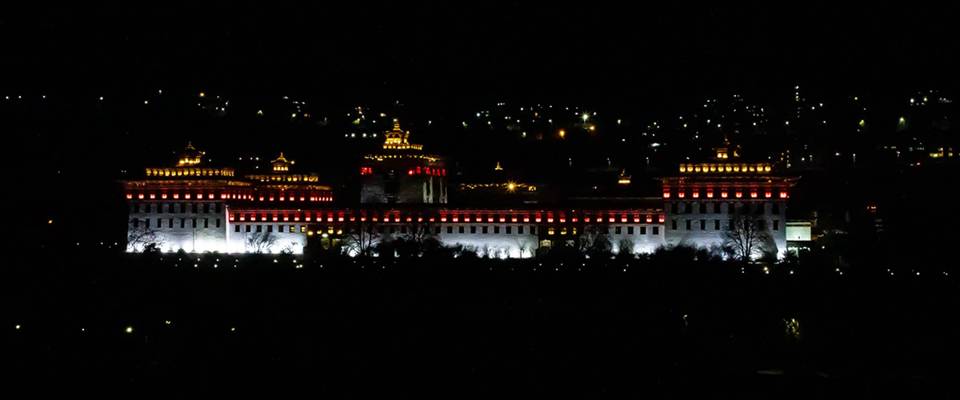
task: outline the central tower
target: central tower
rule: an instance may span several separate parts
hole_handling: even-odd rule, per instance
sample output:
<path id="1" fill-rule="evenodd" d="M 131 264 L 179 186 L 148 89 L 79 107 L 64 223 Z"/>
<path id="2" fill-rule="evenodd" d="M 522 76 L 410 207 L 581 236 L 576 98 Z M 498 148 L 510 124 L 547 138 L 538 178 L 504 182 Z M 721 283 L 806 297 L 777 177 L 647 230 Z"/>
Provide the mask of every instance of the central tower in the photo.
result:
<path id="1" fill-rule="evenodd" d="M 361 184 L 361 203 L 368 204 L 447 204 L 447 173 L 443 160 L 439 156 L 422 153 L 422 145 L 409 143 L 410 132 L 401 130 L 398 120 L 394 119 L 392 130 L 386 132 L 381 152 L 364 156 L 360 166 Z"/>

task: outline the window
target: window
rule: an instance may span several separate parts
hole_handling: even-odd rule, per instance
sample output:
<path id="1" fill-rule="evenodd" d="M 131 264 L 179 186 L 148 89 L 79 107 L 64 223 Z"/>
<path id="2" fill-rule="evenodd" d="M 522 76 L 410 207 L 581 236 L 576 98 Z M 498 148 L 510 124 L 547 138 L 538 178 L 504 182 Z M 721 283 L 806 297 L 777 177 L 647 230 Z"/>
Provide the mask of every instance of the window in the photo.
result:
<path id="1" fill-rule="evenodd" d="M 732 232 L 734 224 L 734 220 L 733 219 L 729 219 L 728 221 L 728 225 L 727 230 L 731 230 Z"/>
<path id="2" fill-rule="evenodd" d="M 204 228 L 209 228 L 209 220 L 208 218 L 204 218 Z"/>
<path id="3" fill-rule="evenodd" d="M 487 234 L 488 232 L 488 228 L 487 226 L 483 226 L 482 229 L 482 234 Z"/>
<path id="4" fill-rule="evenodd" d="M 197 220 L 198 219 L 194 218 L 192 220 L 192 228 L 197 228 Z"/>
<path id="5" fill-rule="evenodd" d="M 672 204 L 671 202 L 671 213 L 673 214 L 677 214 L 678 212 L 678 204 L 677 202 L 673 202 Z"/>
<path id="6" fill-rule="evenodd" d="M 512 232 L 512 227 L 510 226 L 506 226 L 505 229 L 506 230 L 505 233 L 507 234 L 511 234 Z"/>
<path id="7" fill-rule="evenodd" d="M 306 232 L 306 226 L 304 225 L 300 225 L 300 233 L 302 233 Z"/>
<path id="8" fill-rule="evenodd" d="M 634 233 L 634 227 L 632 226 L 628 226 L 627 229 L 627 234 L 629 235 L 633 235 Z"/>
<path id="9" fill-rule="evenodd" d="M 218 217 L 215 221 L 215 225 L 218 229 L 220 227 L 221 223 L 220 217 L 219 219 Z"/>
<path id="10" fill-rule="evenodd" d="M 720 230 L 720 221 L 721 220 L 718 219 L 714 220 L 714 230 Z"/>
<path id="11" fill-rule="evenodd" d="M 677 221 L 678 220 L 674 219 L 672 220 L 671 221 L 671 229 L 673 230 L 677 230 Z"/>
<path id="12" fill-rule="evenodd" d="M 192 213 L 198 213 L 198 205 L 197 203 L 193 203 L 192 206 Z"/>
<path id="13" fill-rule="evenodd" d="M 221 203 L 215 203 L 214 206 L 214 212 L 216 213 L 220 213 L 221 211 Z"/>
<path id="14" fill-rule="evenodd" d="M 203 206 L 203 213 L 209 213 L 209 203 L 204 203 Z"/>
<path id="15" fill-rule="evenodd" d="M 452 226 L 448 226 L 447 228 L 447 232 L 448 234 L 452 234 L 453 232 L 453 228 Z"/>
<path id="16" fill-rule="evenodd" d="M 778 229 L 779 231 L 779 220 L 773 220 L 773 230 L 777 231 Z"/>
<path id="17" fill-rule="evenodd" d="M 700 222 L 700 230 L 702 231 L 706 229 L 706 220 L 702 219 L 698 222 Z"/>
<path id="18" fill-rule="evenodd" d="M 760 220 L 757 220 L 757 225 L 759 230 L 765 230 L 766 228 L 766 221 L 762 219 L 758 219 Z"/>
<path id="19" fill-rule="evenodd" d="M 245 232 L 251 232 L 251 225 L 245 225 Z"/>
<path id="20" fill-rule="evenodd" d="M 180 221 L 180 227 L 181 229 L 185 228 L 185 218 L 181 218 Z"/>
<path id="21" fill-rule="evenodd" d="M 267 225 L 267 232 L 269 233 L 273 232 L 273 225 Z"/>
<path id="22" fill-rule="evenodd" d="M 685 221 L 685 227 L 687 231 L 692 230 L 691 225 L 692 227 L 692 221 L 688 219 L 688 220 Z"/>
<path id="23" fill-rule="evenodd" d="M 240 225 L 235 225 L 234 227 L 234 231 L 236 232 L 240 232 Z"/>
<path id="24" fill-rule="evenodd" d="M 652 234 L 654 235 L 658 235 L 659 233 L 659 228 L 658 226 L 654 226 L 653 228 L 652 226 Z"/>
<path id="25" fill-rule="evenodd" d="M 492 233 L 496 234 L 499 234 L 500 230 L 500 227 L 499 226 L 495 226 L 493 227 L 494 232 Z"/>
<path id="26" fill-rule="evenodd" d="M 774 214 L 779 214 L 780 212 L 780 204 L 776 202 L 775 202 L 773 203 L 771 208 L 772 208 L 771 212 Z"/>
<path id="27" fill-rule="evenodd" d="M 173 218 L 169 218 L 168 221 L 168 228 L 173 228 L 173 223 L 174 219 Z"/>
<path id="28" fill-rule="evenodd" d="M 707 203 L 701 202 L 699 205 L 699 211 L 702 215 L 703 214 L 707 213 Z"/>
<path id="29" fill-rule="evenodd" d="M 441 228 L 440 226 L 436 226 L 435 229 L 435 234 L 440 234 L 441 232 Z"/>
<path id="30" fill-rule="evenodd" d="M 389 232 L 392 234 L 396 233 L 396 227 L 394 226 L 390 226 Z"/>
<path id="31" fill-rule="evenodd" d="M 620 226 L 616 226 L 615 229 L 615 234 L 621 234 L 622 232 L 622 227 Z"/>
<path id="32" fill-rule="evenodd" d="M 517 233 L 519 234 L 523 234 L 524 232 L 523 227 L 522 225 L 518 225 L 517 228 Z"/>
<path id="33" fill-rule="evenodd" d="M 150 220 L 149 218 L 145 218 L 144 221 L 144 227 L 147 229 L 151 228 L 150 227 Z"/>
<path id="34" fill-rule="evenodd" d="M 475 234 L 477 230 L 476 231 L 476 226 L 471 226 L 470 228 L 470 232 L 471 234 Z"/>
<path id="35" fill-rule="evenodd" d="M 290 225 L 288 231 L 290 233 L 296 233 L 296 229 L 295 225 Z"/>
<path id="36" fill-rule="evenodd" d="M 458 226 L 458 233 L 463 234 L 465 230 L 464 226 Z"/>
<path id="37" fill-rule="evenodd" d="M 256 228 L 256 232 L 262 232 L 262 225 L 257 225 Z"/>
<path id="38" fill-rule="evenodd" d="M 646 226 L 641 226 L 640 229 L 640 235 L 646 235 Z"/>
<path id="39" fill-rule="evenodd" d="M 530 232 L 531 234 L 535 234 L 537 233 L 536 226 L 530 226 Z"/>

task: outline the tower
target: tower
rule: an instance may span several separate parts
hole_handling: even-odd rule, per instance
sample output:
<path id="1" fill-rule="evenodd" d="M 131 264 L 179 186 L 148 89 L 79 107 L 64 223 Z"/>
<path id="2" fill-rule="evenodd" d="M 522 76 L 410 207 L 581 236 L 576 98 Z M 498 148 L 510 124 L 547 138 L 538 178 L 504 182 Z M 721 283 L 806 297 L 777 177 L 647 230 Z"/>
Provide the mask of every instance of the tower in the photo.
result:
<path id="1" fill-rule="evenodd" d="M 386 132 L 381 152 L 364 156 L 360 166 L 361 184 L 361 204 L 447 204 L 447 173 L 443 159 L 438 156 L 423 153 L 422 145 L 409 142 L 410 132 L 401 130 L 399 121 L 395 119 L 392 130 Z"/>
<path id="2" fill-rule="evenodd" d="M 665 244 L 670 245 L 689 245 L 708 248 L 729 246 L 734 233 L 742 233 L 745 224 L 750 234 L 764 239 L 765 243 L 758 244 L 752 257 L 757 257 L 766 252 L 776 253 L 779 258 L 786 254 L 786 205 L 790 191 L 798 178 L 774 175 L 771 163 L 740 161 L 740 150 L 727 144 L 714 150 L 715 159 L 709 162 L 679 164 L 679 176 L 662 178 L 662 184 L 665 219 Z"/>

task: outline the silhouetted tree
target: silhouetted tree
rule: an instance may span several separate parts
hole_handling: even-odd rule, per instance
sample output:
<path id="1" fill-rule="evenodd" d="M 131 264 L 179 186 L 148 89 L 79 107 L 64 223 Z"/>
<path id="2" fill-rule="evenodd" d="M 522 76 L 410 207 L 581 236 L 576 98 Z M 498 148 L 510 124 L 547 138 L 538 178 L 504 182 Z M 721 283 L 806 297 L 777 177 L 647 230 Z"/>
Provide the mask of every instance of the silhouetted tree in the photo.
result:
<path id="1" fill-rule="evenodd" d="M 361 224 L 354 230 L 346 235 L 344 242 L 344 250 L 348 255 L 353 256 L 368 257 L 372 255 L 377 245 L 380 241 L 381 236 L 378 231 L 371 226 L 365 224 Z"/>
<path id="2" fill-rule="evenodd" d="M 139 252 L 145 251 L 148 246 L 152 246 L 154 248 L 158 248 L 162 247 L 163 241 L 162 237 L 158 234 L 156 230 L 149 228 L 145 225 L 134 219 L 129 220 L 129 226 L 127 238 L 127 247 L 128 251 Z"/>
<path id="3" fill-rule="evenodd" d="M 246 242 L 248 249 L 252 249 L 254 253 L 262 253 L 270 249 L 276 243 L 276 237 L 270 232 L 257 232 L 249 235 Z"/>
<path id="4" fill-rule="evenodd" d="M 733 220 L 732 228 L 724 232 L 724 248 L 736 259 L 744 262 L 748 262 L 759 256 L 769 251 L 769 245 L 772 241 L 769 233 L 746 215 L 737 215 Z"/>

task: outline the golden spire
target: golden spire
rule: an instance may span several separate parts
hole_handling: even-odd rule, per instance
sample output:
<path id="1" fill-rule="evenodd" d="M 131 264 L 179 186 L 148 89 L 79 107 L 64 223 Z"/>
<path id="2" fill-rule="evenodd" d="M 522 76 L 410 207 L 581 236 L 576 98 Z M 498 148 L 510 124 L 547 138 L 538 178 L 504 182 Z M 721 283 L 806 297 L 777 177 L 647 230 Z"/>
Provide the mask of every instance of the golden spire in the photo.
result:
<path id="1" fill-rule="evenodd" d="M 200 164 L 202 156 L 204 155 L 204 152 L 197 150 L 192 143 L 192 141 L 188 141 L 186 146 L 180 156 L 177 163 L 177 167 L 190 166 L 194 166 Z"/>
<path id="2" fill-rule="evenodd" d="M 503 170 L 502 166 L 501 166 L 499 161 L 497 161 L 494 170 L 497 171 L 501 171 Z"/>
<path id="3" fill-rule="evenodd" d="M 631 176 L 627 175 L 625 171 L 625 167 L 624 169 L 622 169 L 618 177 L 618 184 L 623 185 L 629 185 L 631 182 Z"/>
<path id="4" fill-rule="evenodd" d="M 383 146 L 384 149 L 402 150 L 422 150 L 422 145 L 409 143 L 409 131 L 404 132 L 400 127 L 399 121 L 395 118 L 393 121 L 393 128 L 385 133 L 385 140 Z"/>
<path id="5" fill-rule="evenodd" d="M 271 161 L 272 167 L 273 172 L 284 172 L 289 171 L 289 166 L 296 162 L 286 159 L 283 152 L 280 152 L 280 156 L 276 159 Z"/>

